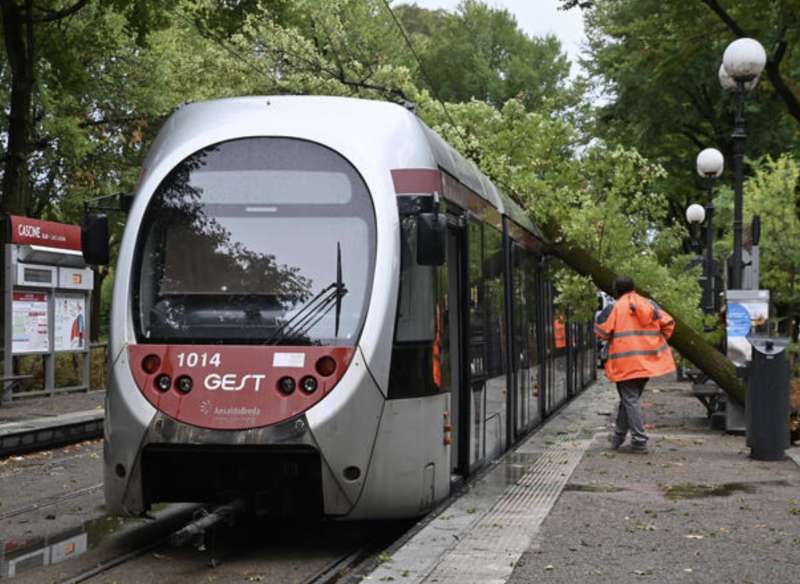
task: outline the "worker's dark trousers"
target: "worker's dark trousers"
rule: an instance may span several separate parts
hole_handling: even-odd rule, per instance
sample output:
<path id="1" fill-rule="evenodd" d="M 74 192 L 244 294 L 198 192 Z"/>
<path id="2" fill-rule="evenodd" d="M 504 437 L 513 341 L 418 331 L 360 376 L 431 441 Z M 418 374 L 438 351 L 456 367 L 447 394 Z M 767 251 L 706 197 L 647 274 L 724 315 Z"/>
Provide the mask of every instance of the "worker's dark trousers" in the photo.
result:
<path id="1" fill-rule="evenodd" d="M 630 431 L 633 444 L 643 445 L 647 443 L 648 438 L 645 431 L 640 401 L 641 396 L 648 380 L 647 378 L 640 378 L 617 382 L 617 388 L 620 398 L 616 421 L 615 438 L 619 443 L 623 442 L 628 431 Z"/>

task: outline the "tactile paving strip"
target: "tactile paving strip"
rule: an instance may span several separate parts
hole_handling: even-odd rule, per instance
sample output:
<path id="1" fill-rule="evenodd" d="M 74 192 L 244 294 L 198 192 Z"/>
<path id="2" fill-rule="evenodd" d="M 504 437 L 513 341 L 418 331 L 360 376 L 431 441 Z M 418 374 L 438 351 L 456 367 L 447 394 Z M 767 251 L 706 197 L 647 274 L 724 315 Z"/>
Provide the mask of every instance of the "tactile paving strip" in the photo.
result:
<path id="1" fill-rule="evenodd" d="M 541 456 L 516 483 L 512 484 L 463 539 L 451 549 L 422 581 L 431 583 L 478 584 L 501 583 L 507 580 L 520 556 L 530 546 L 542 523 L 552 508 L 571 475 L 593 439 L 561 440 L 546 449 Z"/>

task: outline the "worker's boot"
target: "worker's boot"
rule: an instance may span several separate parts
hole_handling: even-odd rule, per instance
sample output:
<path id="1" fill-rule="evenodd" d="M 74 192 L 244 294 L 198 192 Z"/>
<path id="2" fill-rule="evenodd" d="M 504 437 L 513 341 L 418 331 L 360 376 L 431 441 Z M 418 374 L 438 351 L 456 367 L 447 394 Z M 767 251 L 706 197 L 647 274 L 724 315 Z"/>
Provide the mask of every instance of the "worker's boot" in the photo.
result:
<path id="1" fill-rule="evenodd" d="M 609 443 L 612 450 L 618 450 L 625 440 L 625 436 L 621 436 L 613 432 L 608 436 Z"/>

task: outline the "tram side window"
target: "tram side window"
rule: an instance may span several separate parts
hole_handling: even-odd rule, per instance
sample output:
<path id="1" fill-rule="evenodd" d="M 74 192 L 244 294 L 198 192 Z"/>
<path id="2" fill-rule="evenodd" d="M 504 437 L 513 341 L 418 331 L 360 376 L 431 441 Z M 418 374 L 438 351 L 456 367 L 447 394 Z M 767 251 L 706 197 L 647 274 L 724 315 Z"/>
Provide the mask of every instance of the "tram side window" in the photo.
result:
<path id="1" fill-rule="evenodd" d="M 536 302 L 538 301 L 536 275 L 538 256 L 514 244 L 512 248 L 513 268 L 513 281 L 514 289 L 513 296 L 515 357 L 514 362 L 516 368 L 528 368 L 539 363 L 537 329 Z"/>
<path id="2" fill-rule="evenodd" d="M 513 272 L 512 276 L 513 290 L 512 296 L 513 304 L 514 342 L 513 365 L 515 371 L 528 368 L 529 362 L 528 344 L 526 335 L 527 325 L 526 319 L 527 315 L 527 306 L 525 264 L 525 251 L 516 244 L 512 244 L 512 266 Z"/>
<path id="3" fill-rule="evenodd" d="M 489 377 L 495 377 L 503 375 L 506 369 L 506 346 L 507 342 L 505 316 L 505 292 L 504 261 L 502 233 L 487 224 L 484 229 L 484 250 L 483 267 L 487 298 L 487 303 L 488 369 Z"/>
<path id="4" fill-rule="evenodd" d="M 416 215 L 411 214 L 401 217 L 401 264 L 399 296 L 388 391 L 390 399 L 408 398 L 434 394 L 447 389 L 442 380 L 442 366 L 440 358 L 446 329 L 443 312 L 443 299 L 437 284 L 440 275 L 438 271 L 446 267 L 421 266 L 417 262 L 417 240 Z"/>
<path id="5" fill-rule="evenodd" d="M 537 302 L 539 301 L 538 284 L 536 276 L 539 257 L 530 253 L 526 253 L 524 262 L 526 307 L 526 334 L 528 341 L 529 357 L 533 366 L 540 362 L 538 330 L 537 325 Z"/>
<path id="6" fill-rule="evenodd" d="M 486 337 L 485 292 L 483 270 L 483 225 L 470 220 L 468 233 L 469 251 L 469 296 L 468 300 L 469 312 L 469 333 L 470 377 L 475 389 L 479 389 L 485 380 L 487 371 L 486 356 Z"/>

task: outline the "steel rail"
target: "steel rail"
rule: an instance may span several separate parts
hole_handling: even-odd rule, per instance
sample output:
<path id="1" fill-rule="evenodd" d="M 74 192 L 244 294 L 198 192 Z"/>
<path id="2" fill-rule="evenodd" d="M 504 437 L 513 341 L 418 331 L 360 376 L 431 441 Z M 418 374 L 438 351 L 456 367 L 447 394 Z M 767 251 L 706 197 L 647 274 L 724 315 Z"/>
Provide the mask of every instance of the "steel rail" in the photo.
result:
<path id="1" fill-rule="evenodd" d="M 101 563 L 77 575 L 61 581 L 57 584 L 78 584 L 131 560 L 141 556 L 158 547 L 166 544 L 166 537 L 150 543 L 131 551 Z"/>
<path id="2" fill-rule="evenodd" d="M 0 521 L 23 514 L 54 506 L 64 501 L 73 499 L 99 490 L 103 487 L 103 482 L 96 484 L 63 494 L 46 497 L 25 506 L 10 510 L 0 514 Z"/>
<path id="3" fill-rule="evenodd" d="M 302 584 L 330 584 L 337 581 L 347 571 L 358 564 L 371 553 L 369 547 L 363 547 L 356 550 L 340 556 L 329 563 L 319 571 L 308 578 L 302 581 Z"/>
<path id="4" fill-rule="evenodd" d="M 155 549 L 168 546 L 170 537 L 176 527 L 173 523 L 181 524 L 186 520 L 181 517 L 195 514 L 199 509 L 195 506 L 190 506 L 185 509 L 176 510 L 174 514 L 153 518 L 158 523 L 163 523 L 158 530 L 158 536 L 144 544 L 132 550 L 101 562 L 75 575 L 57 581 L 57 584 L 79 584 L 121 565 L 142 556 Z M 151 524 L 154 528 L 158 524 Z"/>

